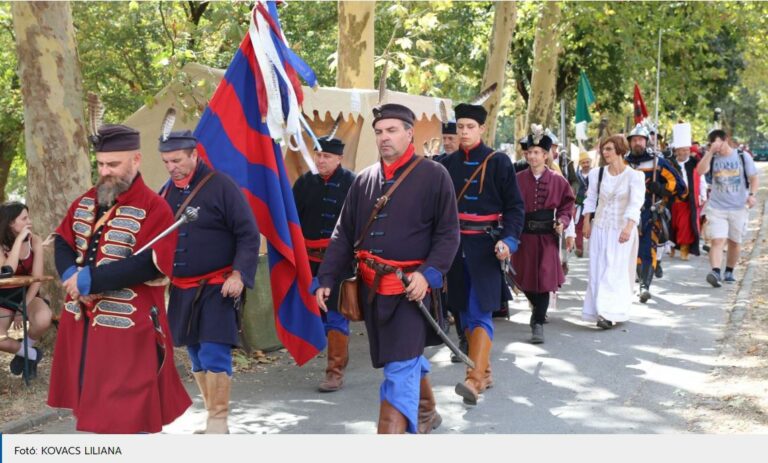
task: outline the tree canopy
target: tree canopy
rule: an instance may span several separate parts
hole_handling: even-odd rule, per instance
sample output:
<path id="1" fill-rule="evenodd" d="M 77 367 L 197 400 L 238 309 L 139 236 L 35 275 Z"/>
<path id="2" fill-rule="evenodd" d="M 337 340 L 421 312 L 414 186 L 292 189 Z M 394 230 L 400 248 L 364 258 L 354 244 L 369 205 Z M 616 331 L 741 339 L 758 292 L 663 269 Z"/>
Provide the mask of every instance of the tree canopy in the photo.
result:
<path id="1" fill-rule="evenodd" d="M 658 35 L 662 30 L 660 106 L 661 133 L 667 131 L 680 118 L 694 125 L 694 138 L 702 139 L 711 122 L 713 108 L 722 107 L 725 123 L 739 140 L 767 144 L 768 112 L 760 110 L 768 104 L 768 39 L 763 35 L 768 19 L 768 4 L 761 2 L 623 2 L 591 1 L 560 3 L 561 16 L 556 27 L 561 49 L 557 69 L 556 100 L 565 99 L 572 124 L 579 72 L 584 69 L 595 91 L 597 106 L 592 108 L 593 118 L 607 117 L 614 132 L 623 130 L 627 115 L 631 115 L 632 87 L 637 81 L 651 113 L 655 96 Z M 176 79 L 184 79 L 181 66 L 190 61 L 221 68 L 226 67 L 247 30 L 250 2 L 73 2 L 72 9 L 85 90 L 100 93 L 107 108 L 106 121 L 120 121 L 145 104 L 152 104 L 155 93 Z M 410 93 L 448 97 L 459 103 L 480 92 L 494 15 L 493 1 L 444 2 L 380 1 L 376 2 L 375 33 L 376 76 L 380 71 L 385 48 L 393 36 L 394 41 L 386 56 L 390 61 L 389 88 Z M 279 11 L 286 35 L 293 49 L 313 67 L 322 86 L 334 86 L 338 23 L 336 2 L 289 2 Z M 9 3 L 0 3 L 0 157 L 0 171 L 11 172 L 5 192 L 23 193 L 18 155 L 23 122 Z M 514 36 L 507 62 L 507 81 L 504 88 L 496 143 L 514 138 L 513 117 L 525 117 L 531 85 L 534 38 L 543 2 L 519 2 Z"/>

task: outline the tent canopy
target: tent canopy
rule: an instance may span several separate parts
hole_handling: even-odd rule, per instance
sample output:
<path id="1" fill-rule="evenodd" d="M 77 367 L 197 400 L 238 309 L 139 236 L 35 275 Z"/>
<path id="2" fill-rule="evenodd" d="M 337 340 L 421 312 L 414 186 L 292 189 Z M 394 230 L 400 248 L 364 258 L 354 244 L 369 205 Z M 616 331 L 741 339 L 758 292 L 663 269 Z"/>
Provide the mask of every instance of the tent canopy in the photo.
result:
<path id="1" fill-rule="evenodd" d="M 156 95 L 154 104 L 143 106 L 123 122 L 140 131 L 143 157 L 141 170 L 145 180 L 151 188 L 159 189 L 168 178 L 157 149 L 161 123 L 168 107 L 175 107 L 178 115 L 174 130 L 194 129 L 210 97 L 226 71 L 190 62 L 183 67 L 188 82 L 175 82 L 167 86 Z M 378 159 L 374 133 L 371 126 L 372 110 L 378 103 L 378 91 L 366 89 L 313 88 L 303 87 L 304 95 L 303 110 L 308 123 L 317 136 L 327 135 L 338 116 L 343 119 L 336 136 L 346 142 L 343 165 L 358 172 Z M 441 122 L 452 116 L 451 100 L 432 97 L 411 95 L 399 92 L 387 91 L 384 102 L 402 104 L 410 108 L 417 116 L 414 133 L 414 141 L 417 153 L 424 153 L 424 143 L 441 136 Z M 288 150 L 285 158 L 288 175 L 292 181 L 308 169 L 300 154 Z M 305 135 L 305 143 L 311 147 L 311 140 Z"/>

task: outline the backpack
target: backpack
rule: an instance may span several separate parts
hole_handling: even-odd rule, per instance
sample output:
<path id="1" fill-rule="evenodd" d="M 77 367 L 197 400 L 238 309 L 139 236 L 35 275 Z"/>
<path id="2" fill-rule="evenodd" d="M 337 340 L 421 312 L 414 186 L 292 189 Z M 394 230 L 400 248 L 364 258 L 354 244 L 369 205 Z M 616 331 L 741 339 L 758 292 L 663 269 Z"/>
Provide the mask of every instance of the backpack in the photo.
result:
<path id="1" fill-rule="evenodd" d="M 744 151 L 740 149 L 737 149 L 737 153 L 741 161 L 742 168 L 745 184 L 746 189 L 749 190 L 750 183 L 746 171 L 746 166 L 744 156 Z M 710 168 L 706 175 L 705 174 L 705 179 L 708 184 L 712 184 L 713 178 L 713 168 L 715 159 L 715 155 L 713 155 L 710 162 Z"/>

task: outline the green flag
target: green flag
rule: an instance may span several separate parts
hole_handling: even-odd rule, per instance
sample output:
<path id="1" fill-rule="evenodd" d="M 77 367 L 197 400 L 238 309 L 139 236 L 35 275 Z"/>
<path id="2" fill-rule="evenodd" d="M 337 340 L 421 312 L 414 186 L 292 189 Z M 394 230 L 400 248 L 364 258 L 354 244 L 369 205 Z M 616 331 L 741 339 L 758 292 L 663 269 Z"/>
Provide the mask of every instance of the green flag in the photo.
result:
<path id="1" fill-rule="evenodd" d="M 576 107 L 575 116 L 576 140 L 587 140 L 587 125 L 592 119 L 589 113 L 589 106 L 596 101 L 587 77 L 583 69 L 580 73 L 580 77 L 578 86 Z"/>
<path id="2" fill-rule="evenodd" d="M 580 77 L 578 87 L 576 108 L 575 115 L 575 123 L 584 122 L 591 122 L 592 119 L 589 113 L 589 105 L 595 102 L 595 97 L 585 72 L 582 70 L 580 73 Z"/>

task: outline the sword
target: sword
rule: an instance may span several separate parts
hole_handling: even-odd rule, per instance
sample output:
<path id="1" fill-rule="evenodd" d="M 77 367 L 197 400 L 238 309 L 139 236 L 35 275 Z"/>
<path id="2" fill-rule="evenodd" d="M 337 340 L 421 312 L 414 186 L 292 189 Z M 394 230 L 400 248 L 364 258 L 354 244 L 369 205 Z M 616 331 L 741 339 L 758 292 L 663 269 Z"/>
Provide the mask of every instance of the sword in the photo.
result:
<path id="1" fill-rule="evenodd" d="M 179 219 L 167 229 L 159 234 L 153 239 L 135 253 L 133 255 L 137 255 L 149 248 L 155 243 L 172 232 L 182 224 L 192 222 L 197 220 L 199 208 L 187 207 Z M 74 316 L 75 320 L 78 321 L 82 318 L 83 309 L 91 310 L 96 303 L 92 301 L 87 303 L 82 301 L 73 301 L 78 303 L 81 307 L 81 311 Z"/>
<path id="2" fill-rule="evenodd" d="M 457 357 L 461 359 L 465 364 L 471 368 L 475 368 L 474 362 L 455 345 L 441 328 L 435 319 L 431 315 L 428 309 L 422 301 L 413 301 L 416 302 L 422 314 L 441 339 Z M 405 287 L 409 287 L 410 281 L 400 268 L 395 272 L 398 279 L 402 282 Z"/>
<path id="3" fill-rule="evenodd" d="M 500 268 L 505 281 L 505 282 L 516 295 L 518 295 L 519 291 L 515 282 L 514 278 L 517 274 L 512 265 L 510 256 L 502 260 L 499 260 Z M 489 232 L 489 234 L 494 235 Z"/>
<path id="4" fill-rule="evenodd" d="M 199 207 L 187 207 L 179 219 L 175 222 L 167 229 L 159 234 L 135 253 L 133 255 L 137 255 L 149 248 L 155 243 L 169 234 L 183 224 L 195 221 L 199 216 Z"/>
<path id="5" fill-rule="evenodd" d="M 159 321 L 158 309 L 156 306 L 152 306 L 150 310 L 150 316 L 155 332 L 156 349 L 158 361 L 158 372 L 162 367 L 166 358 L 165 337 Z"/>
<path id="6" fill-rule="evenodd" d="M 499 261 L 501 271 L 503 275 L 505 282 L 510 288 L 515 295 L 519 295 L 519 290 L 514 280 L 514 278 L 517 274 L 511 262 L 511 257 L 509 257 Z M 489 226 L 490 227 L 486 227 L 485 231 L 493 240 L 498 241 L 500 240 L 500 229 L 495 229 Z"/>

